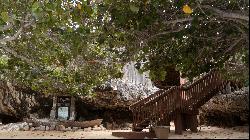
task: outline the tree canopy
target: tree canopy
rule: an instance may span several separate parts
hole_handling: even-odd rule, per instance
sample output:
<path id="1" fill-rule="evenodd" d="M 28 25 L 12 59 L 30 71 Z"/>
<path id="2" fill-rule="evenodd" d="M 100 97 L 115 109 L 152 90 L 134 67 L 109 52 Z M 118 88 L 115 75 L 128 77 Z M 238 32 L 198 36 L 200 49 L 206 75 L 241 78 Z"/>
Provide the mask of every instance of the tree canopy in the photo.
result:
<path id="1" fill-rule="evenodd" d="M 119 76 L 121 67 L 120 63 L 112 63 L 114 58 L 113 53 L 106 44 L 97 44 L 98 37 L 101 33 L 101 20 L 97 18 L 98 9 L 85 1 L 80 4 L 73 1 L 49 1 L 51 0 L 40 1 L 28 0 L 8 1 L 2 0 L 0 7 L 1 11 L 0 30 L 1 59 L 0 63 L 1 71 L 1 78 L 9 80 L 21 85 L 30 87 L 34 90 L 38 90 L 47 93 L 79 93 L 83 94 L 88 92 L 93 86 L 98 85 L 102 83 L 109 78 L 113 76 Z"/>
<path id="2" fill-rule="evenodd" d="M 126 33 L 128 41 L 127 50 L 130 57 L 132 53 L 139 62 L 146 62 L 142 70 L 150 70 L 151 79 L 160 79 L 165 77 L 167 67 L 173 65 L 183 74 L 183 77 L 188 77 L 191 79 L 196 76 L 213 68 L 219 68 L 223 71 L 227 70 L 229 62 L 231 67 L 236 67 L 236 63 L 231 61 L 237 60 L 240 68 L 245 64 L 245 72 L 244 76 L 248 75 L 248 71 L 249 25 L 249 2 L 245 0 L 236 1 L 232 0 L 221 0 L 217 1 L 211 0 L 171 0 L 167 1 L 163 0 L 150 0 L 138 1 L 113 1 L 108 4 L 115 28 L 121 30 Z"/>
<path id="3" fill-rule="evenodd" d="M 77 93 L 84 94 L 95 86 L 101 84 L 107 80 L 114 77 L 120 77 L 123 64 L 130 61 L 137 61 L 137 67 L 142 71 L 150 70 L 150 76 L 152 80 L 159 79 L 163 80 L 166 74 L 166 67 L 173 66 L 181 72 L 183 77 L 193 78 L 204 72 L 208 72 L 211 68 L 218 68 L 227 72 L 240 72 L 236 78 L 243 77 L 242 80 L 248 79 L 249 33 L 249 1 L 245 0 L 138 0 L 18 0 L 14 1 L 8 0 L 0 0 L 0 63 L 1 79 L 6 79 L 42 92 L 47 93 L 61 92 L 68 93 Z M 234 70 L 235 67 L 243 69 L 241 71 Z M 143 68 L 139 65 L 144 62 Z"/>

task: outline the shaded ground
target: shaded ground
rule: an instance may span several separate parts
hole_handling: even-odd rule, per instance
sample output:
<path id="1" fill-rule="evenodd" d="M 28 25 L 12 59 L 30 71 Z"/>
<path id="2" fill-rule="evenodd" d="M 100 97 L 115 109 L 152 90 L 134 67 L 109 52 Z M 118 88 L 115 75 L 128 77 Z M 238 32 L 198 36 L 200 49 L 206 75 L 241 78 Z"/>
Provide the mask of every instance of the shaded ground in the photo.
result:
<path id="1" fill-rule="evenodd" d="M 78 131 L 74 132 L 70 131 L 65 132 L 61 131 L 0 131 L 0 139 L 11 139 L 9 138 L 16 139 L 123 139 L 123 137 L 118 137 L 112 136 L 112 132 L 131 132 L 131 130 L 107 130 L 103 131 L 88 131 L 90 132 Z M 171 126 L 171 130 L 169 138 L 172 139 L 249 139 L 249 126 L 240 126 L 229 128 L 221 128 L 209 126 L 201 126 L 198 133 L 193 133 L 189 131 L 185 131 L 184 130 L 183 135 L 178 135 L 174 134 L 174 127 L 172 123 Z M 149 130 L 145 129 L 142 131 L 149 132 L 147 131 Z"/>

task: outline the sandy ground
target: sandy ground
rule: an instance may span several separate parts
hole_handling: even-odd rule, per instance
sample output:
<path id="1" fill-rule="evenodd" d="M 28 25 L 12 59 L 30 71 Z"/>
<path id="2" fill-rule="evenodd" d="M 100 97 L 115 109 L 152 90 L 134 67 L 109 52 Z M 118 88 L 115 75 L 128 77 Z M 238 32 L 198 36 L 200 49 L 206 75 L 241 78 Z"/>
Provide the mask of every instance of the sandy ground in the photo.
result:
<path id="1" fill-rule="evenodd" d="M 86 132 L 82 131 L 74 131 L 76 132 L 69 131 L 65 132 L 59 131 L 5 131 L 1 130 L 0 133 L 0 139 L 123 139 L 123 137 L 118 137 L 112 136 L 112 132 L 131 132 L 131 130 L 115 130 L 95 131 Z M 193 133 L 190 131 L 185 131 L 184 130 L 183 135 L 178 135 L 174 134 L 174 126 L 171 126 L 170 130 L 171 130 L 169 137 L 171 139 L 249 139 L 249 126 L 241 126 L 230 128 L 222 128 L 207 126 L 202 126 L 198 128 L 199 132 L 195 133 Z M 144 129 L 143 131 L 148 131 L 148 129 Z"/>

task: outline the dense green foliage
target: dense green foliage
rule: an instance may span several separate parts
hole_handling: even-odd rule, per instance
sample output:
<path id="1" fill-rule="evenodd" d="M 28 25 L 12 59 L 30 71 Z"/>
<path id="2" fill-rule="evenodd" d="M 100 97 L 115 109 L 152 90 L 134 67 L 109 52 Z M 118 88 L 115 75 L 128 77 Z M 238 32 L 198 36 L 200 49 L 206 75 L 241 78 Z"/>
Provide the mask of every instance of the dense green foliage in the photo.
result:
<path id="1" fill-rule="evenodd" d="M 249 1 L 245 0 L 233 0 L 229 1 L 225 0 L 168 0 L 135 0 L 131 1 L 125 0 L 37 0 L 0 0 L 0 73 L 1 79 L 6 79 L 45 93 L 86 93 L 95 86 L 99 85 L 108 79 L 114 77 L 121 77 L 120 72 L 124 62 L 136 60 L 142 71 L 150 70 L 150 76 L 152 80 L 159 79 L 163 80 L 166 74 L 166 68 L 169 66 L 175 66 L 177 70 L 181 71 L 184 77 L 188 76 L 191 79 L 196 76 L 213 68 L 219 68 L 229 73 L 228 67 L 236 67 L 244 68 L 238 76 L 229 76 L 243 80 L 248 79 L 249 18 Z M 185 5 L 193 10 L 191 14 L 184 13 L 182 9 Z M 140 63 L 145 63 L 141 68 Z M 235 70 L 230 69 L 232 74 Z"/>
<path id="2" fill-rule="evenodd" d="M 108 63 L 113 60 L 113 52 L 109 50 L 109 46 L 105 44 L 100 45 L 97 41 L 98 37 L 101 33 L 101 20 L 97 20 L 98 8 L 89 6 L 87 3 L 83 3 L 81 7 L 75 5 L 73 1 L 51 1 L 47 0 L 43 1 L 25 0 L 13 1 L 2 0 L 0 8 L 2 17 L 0 21 L 1 53 L 0 62 L 1 78 L 9 80 L 25 86 L 32 87 L 32 89 L 41 91 L 45 93 L 77 93 L 86 94 L 92 87 L 102 83 L 113 76 L 119 76 L 121 65 L 118 63 Z"/>
<path id="3" fill-rule="evenodd" d="M 152 79 L 163 79 L 167 73 L 165 71 L 168 66 L 176 65 L 176 69 L 182 72 L 183 76 L 191 79 L 196 76 L 213 68 L 218 68 L 228 73 L 226 65 L 230 64 L 233 67 L 242 69 L 242 63 L 245 69 L 242 72 L 240 79 L 248 80 L 248 72 L 249 26 L 249 2 L 244 0 L 236 1 L 218 0 L 220 1 L 206 0 L 199 1 L 197 0 L 178 0 L 174 1 L 152 0 L 136 1 L 125 1 L 113 1 L 108 4 L 111 10 L 109 10 L 112 16 L 115 27 L 126 32 L 127 38 L 129 41 L 127 48 L 129 56 L 135 56 L 134 58 L 139 62 L 146 62 L 142 70 L 150 70 L 150 75 Z M 182 8 L 186 5 L 190 6 L 193 12 L 189 14 L 184 13 Z M 237 65 L 233 65 L 231 61 L 235 57 L 237 57 Z"/>

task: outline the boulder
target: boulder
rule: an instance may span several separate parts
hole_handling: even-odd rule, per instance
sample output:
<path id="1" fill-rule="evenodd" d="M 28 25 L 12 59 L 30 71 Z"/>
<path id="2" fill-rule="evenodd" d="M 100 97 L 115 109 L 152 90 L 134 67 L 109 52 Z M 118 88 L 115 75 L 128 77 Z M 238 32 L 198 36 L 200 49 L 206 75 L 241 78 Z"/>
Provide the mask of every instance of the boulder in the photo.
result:
<path id="1" fill-rule="evenodd" d="M 34 127 L 35 129 L 33 130 L 38 130 L 39 131 L 40 130 L 40 126 L 36 127 Z"/>
<path id="2" fill-rule="evenodd" d="M 66 129 L 65 127 L 65 131 L 71 131 L 72 130 L 71 127 L 67 127 Z"/>
<path id="3" fill-rule="evenodd" d="M 92 130 L 97 131 L 101 131 L 103 129 L 99 127 L 95 127 L 93 128 L 92 129 Z"/>
<path id="4" fill-rule="evenodd" d="M 42 126 L 42 124 L 39 128 L 40 131 L 45 131 L 46 130 L 45 126 Z"/>
<path id="5" fill-rule="evenodd" d="M 61 131 L 65 131 L 65 126 L 63 125 L 58 125 L 56 128 L 56 130 Z"/>
<path id="6" fill-rule="evenodd" d="M 51 125 L 50 128 L 50 130 L 55 130 L 55 125 Z"/>
<path id="7" fill-rule="evenodd" d="M 45 113 L 47 108 L 46 109 L 43 105 L 44 103 L 44 99 L 47 99 L 48 102 L 49 100 L 41 93 L 39 93 L 27 88 L 23 88 L 19 86 L 6 81 L 0 80 L 0 110 L 1 114 L 0 115 L 0 119 L 2 116 L 2 122 L 5 123 L 16 122 L 20 121 L 24 118 L 29 117 L 37 118 L 39 116 L 31 113 L 34 109 L 40 111 L 40 114 L 45 114 L 44 111 L 45 109 Z"/>
<path id="8" fill-rule="evenodd" d="M 24 131 L 28 131 L 29 130 L 29 126 L 27 125 L 26 124 L 23 128 Z"/>
<path id="9" fill-rule="evenodd" d="M 84 131 L 88 132 L 92 130 L 92 128 L 90 127 L 86 128 L 84 128 Z"/>
<path id="10" fill-rule="evenodd" d="M 33 131 L 36 129 L 34 127 L 29 127 L 31 128 L 28 130 Z"/>
<path id="11" fill-rule="evenodd" d="M 72 130 L 75 131 L 79 129 L 79 127 L 73 127 Z"/>
<path id="12" fill-rule="evenodd" d="M 26 93 L 23 92 L 16 89 L 16 87 L 12 84 L 8 82 L 4 81 L 0 81 L 0 112 L 3 114 L 16 117 L 21 116 L 27 116 L 31 108 L 28 105 L 33 103 L 33 105 L 38 103 L 34 100 L 32 101 L 28 99 L 32 97 Z"/>
<path id="13" fill-rule="evenodd" d="M 50 127 L 48 126 L 46 126 L 45 130 L 48 131 L 50 130 Z"/>
<path id="14" fill-rule="evenodd" d="M 113 125 L 112 124 L 107 122 L 106 124 L 106 128 L 109 130 L 112 130 L 113 129 Z"/>
<path id="15" fill-rule="evenodd" d="M 199 113 L 199 118 L 200 124 L 220 126 L 230 126 L 228 127 L 234 126 L 248 124 L 249 112 L 249 98 L 248 94 L 249 94 L 248 88 L 243 88 L 243 89 L 236 91 L 235 91 L 230 94 L 220 94 L 216 96 L 215 96 L 202 106 Z"/>
<path id="16" fill-rule="evenodd" d="M 92 128 L 97 128 L 99 126 L 96 125 Z"/>
<path id="17" fill-rule="evenodd" d="M 101 124 L 100 126 L 101 130 L 106 130 L 106 128 Z"/>

